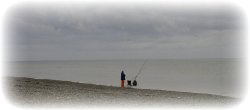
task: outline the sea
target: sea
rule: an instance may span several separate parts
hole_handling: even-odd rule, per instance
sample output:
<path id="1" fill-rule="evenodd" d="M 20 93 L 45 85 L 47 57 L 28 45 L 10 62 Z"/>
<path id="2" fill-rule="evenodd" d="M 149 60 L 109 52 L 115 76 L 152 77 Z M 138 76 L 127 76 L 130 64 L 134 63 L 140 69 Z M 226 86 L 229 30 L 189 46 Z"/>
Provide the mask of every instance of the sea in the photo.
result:
<path id="1" fill-rule="evenodd" d="M 138 86 L 132 88 L 145 89 L 155 89 L 173 91 L 189 92 L 200 93 L 205 93 L 225 96 L 229 96 L 239 98 L 244 97 L 242 96 L 244 85 L 244 74 L 241 70 L 241 61 L 238 59 L 223 59 L 159 59 L 143 60 L 139 59 L 115 60 L 61 60 L 53 61 L 55 60 L 43 61 L 14 61 L 8 62 L 8 67 L 7 71 L 5 75 L 8 76 L 25 77 L 41 79 L 50 79 L 70 81 L 84 83 L 88 83 L 100 85 L 116 86 L 120 87 L 120 76 L 121 70 L 125 70 L 124 71 L 126 75 L 126 80 L 134 80 L 135 76 L 139 74 L 137 78 Z"/>

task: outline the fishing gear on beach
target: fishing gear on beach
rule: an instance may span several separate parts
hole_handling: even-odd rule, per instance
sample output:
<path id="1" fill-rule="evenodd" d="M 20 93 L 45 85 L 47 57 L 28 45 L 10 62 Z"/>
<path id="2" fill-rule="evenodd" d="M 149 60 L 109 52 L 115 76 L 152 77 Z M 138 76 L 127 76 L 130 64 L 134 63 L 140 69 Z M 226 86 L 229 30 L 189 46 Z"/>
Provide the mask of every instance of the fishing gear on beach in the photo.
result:
<path id="1" fill-rule="evenodd" d="M 133 86 L 137 86 L 138 82 L 137 84 L 137 80 L 136 80 L 139 75 L 140 75 L 143 68 L 146 62 L 145 60 L 144 62 L 136 75 L 133 79 L 133 82 L 130 81 L 132 80 L 127 80 L 127 85 L 131 87 Z"/>
<path id="2" fill-rule="evenodd" d="M 127 85 L 131 87 L 133 86 L 137 86 L 137 81 L 135 79 L 132 83 L 131 80 L 127 80 Z"/>

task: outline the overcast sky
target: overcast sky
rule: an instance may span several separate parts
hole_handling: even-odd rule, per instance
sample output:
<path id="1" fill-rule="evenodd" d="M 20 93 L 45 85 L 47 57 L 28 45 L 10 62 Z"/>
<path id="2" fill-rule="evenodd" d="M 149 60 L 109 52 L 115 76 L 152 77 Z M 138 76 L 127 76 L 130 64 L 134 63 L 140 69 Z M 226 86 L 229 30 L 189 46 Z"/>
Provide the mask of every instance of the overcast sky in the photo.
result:
<path id="1" fill-rule="evenodd" d="M 6 28 L 9 38 L 9 47 L 12 52 L 11 60 L 52 60 L 85 59 L 155 59 L 184 58 L 236 58 L 240 56 L 236 53 L 240 46 L 236 43 L 240 38 L 239 34 L 241 30 L 239 25 L 240 21 L 239 17 L 231 8 L 217 7 L 208 7 L 204 8 L 186 7 L 180 8 L 169 7 L 162 5 L 134 5 L 128 4 L 124 5 L 106 4 L 83 4 L 43 5 L 27 4 L 14 7 L 8 12 Z"/>

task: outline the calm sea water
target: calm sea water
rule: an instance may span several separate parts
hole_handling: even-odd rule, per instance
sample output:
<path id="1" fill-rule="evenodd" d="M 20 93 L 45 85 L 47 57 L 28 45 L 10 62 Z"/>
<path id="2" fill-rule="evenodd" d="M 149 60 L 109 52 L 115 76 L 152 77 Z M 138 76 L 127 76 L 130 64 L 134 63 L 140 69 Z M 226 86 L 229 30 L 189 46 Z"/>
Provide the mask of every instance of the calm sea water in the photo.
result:
<path id="1" fill-rule="evenodd" d="M 193 92 L 200 93 L 207 93 L 228 96 L 237 97 L 241 97 L 241 92 L 242 82 L 240 70 L 240 61 L 236 60 L 228 59 L 200 59 L 198 60 L 147 60 L 140 74 L 137 79 L 138 83 L 138 88 L 153 89 L 157 89 L 173 91 Z M 8 72 L 9 73 L 5 75 L 36 78 L 43 79 L 50 79 L 63 80 L 86 83 L 105 85 L 120 86 L 120 73 L 122 68 L 126 74 L 126 79 L 133 79 L 138 72 L 145 60 L 85 60 L 83 61 L 26 61 L 10 62 Z"/>

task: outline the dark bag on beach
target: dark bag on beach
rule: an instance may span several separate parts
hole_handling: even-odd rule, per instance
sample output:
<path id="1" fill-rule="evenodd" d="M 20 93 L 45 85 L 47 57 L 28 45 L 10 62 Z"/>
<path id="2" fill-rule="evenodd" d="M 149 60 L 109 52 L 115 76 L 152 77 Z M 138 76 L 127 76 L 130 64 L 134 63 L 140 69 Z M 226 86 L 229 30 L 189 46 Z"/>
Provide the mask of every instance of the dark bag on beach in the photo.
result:
<path id="1" fill-rule="evenodd" d="M 137 86 L 137 81 L 135 79 L 133 82 L 133 86 Z"/>

